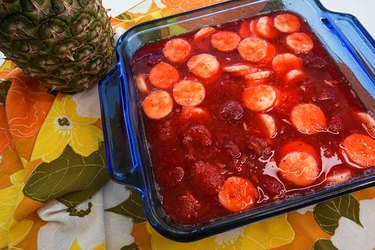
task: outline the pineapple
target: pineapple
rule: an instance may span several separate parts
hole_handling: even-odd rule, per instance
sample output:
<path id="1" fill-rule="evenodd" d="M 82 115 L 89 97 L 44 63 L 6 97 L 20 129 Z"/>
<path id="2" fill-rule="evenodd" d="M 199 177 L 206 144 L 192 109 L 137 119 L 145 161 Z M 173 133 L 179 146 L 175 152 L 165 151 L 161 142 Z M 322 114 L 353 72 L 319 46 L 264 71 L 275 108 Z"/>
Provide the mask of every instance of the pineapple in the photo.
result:
<path id="1" fill-rule="evenodd" d="M 114 48 L 113 31 L 111 27 L 105 10 L 100 0 L 0 0 L 0 49 L 6 56 L 17 64 L 28 75 L 36 78 L 50 89 L 65 93 L 75 93 L 94 86 L 111 66 L 114 58 Z"/>

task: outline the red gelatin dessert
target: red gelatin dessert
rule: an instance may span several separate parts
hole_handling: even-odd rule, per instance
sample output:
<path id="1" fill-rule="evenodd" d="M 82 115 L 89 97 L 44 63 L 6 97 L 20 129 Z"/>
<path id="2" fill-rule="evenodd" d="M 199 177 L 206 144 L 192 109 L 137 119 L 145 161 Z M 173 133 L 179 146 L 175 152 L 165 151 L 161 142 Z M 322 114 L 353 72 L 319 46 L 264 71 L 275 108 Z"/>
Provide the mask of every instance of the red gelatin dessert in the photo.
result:
<path id="1" fill-rule="evenodd" d="M 174 221 L 181 224 L 194 224 L 241 212 L 288 197 L 305 194 L 330 185 L 337 185 L 362 175 L 364 171 L 375 167 L 375 122 L 351 89 L 348 83 L 302 18 L 292 13 L 279 12 L 213 27 L 205 27 L 198 31 L 145 45 L 137 52 L 133 62 L 139 101 L 143 114 L 149 148 L 160 199 L 166 214 Z M 157 62 L 149 63 L 152 58 L 158 58 Z"/>

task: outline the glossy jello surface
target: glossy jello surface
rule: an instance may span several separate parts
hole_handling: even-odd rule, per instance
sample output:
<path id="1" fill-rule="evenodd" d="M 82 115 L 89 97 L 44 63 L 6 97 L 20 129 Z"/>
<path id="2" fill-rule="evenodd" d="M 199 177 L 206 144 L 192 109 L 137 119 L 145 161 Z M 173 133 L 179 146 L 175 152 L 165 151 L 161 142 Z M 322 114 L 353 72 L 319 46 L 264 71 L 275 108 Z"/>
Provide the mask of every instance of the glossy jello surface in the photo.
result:
<path id="1" fill-rule="evenodd" d="M 244 211 L 273 201 L 308 192 L 330 185 L 336 185 L 362 175 L 375 167 L 375 122 L 303 19 L 295 14 L 286 12 L 277 12 L 254 18 L 221 25 L 217 27 L 207 27 L 195 32 L 145 45 L 135 54 L 133 62 L 135 79 L 138 89 L 139 105 L 143 112 L 148 143 L 160 200 L 166 213 L 172 220 L 182 224 L 193 224 Z"/>

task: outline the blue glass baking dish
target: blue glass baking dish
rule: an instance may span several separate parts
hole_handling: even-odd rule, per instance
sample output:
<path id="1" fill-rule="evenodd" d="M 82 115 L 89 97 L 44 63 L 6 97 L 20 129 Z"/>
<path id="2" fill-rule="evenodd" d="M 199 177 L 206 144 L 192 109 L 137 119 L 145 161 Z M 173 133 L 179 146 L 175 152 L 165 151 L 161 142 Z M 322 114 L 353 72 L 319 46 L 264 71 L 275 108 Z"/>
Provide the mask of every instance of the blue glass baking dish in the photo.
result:
<path id="1" fill-rule="evenodd" d="M 252 209 L 242 213 L 235 214 L 203 223 L 192 225 L 180 225 L 171 220 L 165 213 L 158 198 L 157 185 L 155 184 L 142 115 L 137 99 L 137 95 L 131 62 L 134 55 L 143 45 L 178 34 L 197 30 L 204 26 L 213 26 L 279 10 L 285 10 L 297 13 L 302 16 L 333 59 L 356 93 L 369 111 L 375 113 L 375 56 L 374 41 L 356 18 L 350 15 L 335 13 L 328 11 L 318 2 L 314 0 L 264 0 L 252 1 L 232 1 L 172 16 L 141 24 L 130 29 L 119 39 L 117 47 L 117 63 L 114 67 L 101 81 L 99 87 L 103 126 L 106 147 L 108 168 L 113 179 L 128 186 L 134 187 L 142 192 L 143 205 L 146 216 L 153 227 L 161 234 L 171 239 L 179 241 L 192 241 L 274 216 L 341 195 L 375 185 L 375 172 L 372 167 L 361 177 L 336 186 L 330 186 L 304 195 L 287 198 Z"/>

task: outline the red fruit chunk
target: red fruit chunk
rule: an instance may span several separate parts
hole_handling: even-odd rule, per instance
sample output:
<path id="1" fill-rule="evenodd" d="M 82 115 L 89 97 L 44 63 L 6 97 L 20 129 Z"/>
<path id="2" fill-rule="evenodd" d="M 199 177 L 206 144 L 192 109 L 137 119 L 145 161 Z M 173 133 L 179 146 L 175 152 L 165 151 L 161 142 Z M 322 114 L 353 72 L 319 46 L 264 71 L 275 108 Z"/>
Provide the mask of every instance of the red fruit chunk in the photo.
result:
<path id="1" fill-rule="evenodd" d="M 203 146 L 208 146 L 212 144 L 211 134 L 209 130 L 203 125 L 197 124 L 199 125 L 193 125 L 186 129 L 186 130 L 183 135 L 183 143 L 186 144 L 196 143 Z"/>
<path id="2" fill-rule="evenodd" d="M 177 206 L 175 211 L 173 211 L 173 213 L 178 215 L 173 216 L 179 221 L 184 222 L 188 222 L 192 220 L 193 219 L 197 218 L 202 208 L 202 206 L 199 202 L 191 193 L 187 193 L 187 194 L 180 196 L 176 197 L 178 198 L 173 202 L 175 202 Z"/>
<path id="3" fill-rule="evenodd" d="M 256 20 L 251 20 L 249 26 L 250 31 L 252 35 L 252 36 L 259 37 L 259 35 L 257 33 L 256 28 L 257 20 L 255 19 Z"/>
<path id="4" fill-rule="evenodd" d="M 250 30 L 249 24 L 250 26 L 250 21 L 248 20 L 246 20 L 242 22 L 240 26 L 239 33 L 240 37 L 243 38 L 250 36 L 253 33 Z"/>
<path id="5" fill-rule="evenodd" d="M 254 136 L 249 136 L 247 140 L 248 146 L 251 152 L 255 153 L 258 156 L 266 156 L 270 154 L 272 150 L 271 146 L 269 144 L 266 139 Z"/>
<path id="6" fill-rule="evenodd" d="M 301 102 L 301 97 L 297 91 L 293 89 L 284 90 L 286 89 L 284 89 L 280 94 L 278 98 L 278 104 L 276 107 L 278 111 L 279 112 L 284 115 L 287 114 L 289 114 L 293 108 Z"/>
<path id="7" fill-rule="evenodd" d="M 185 172 L 184 171 L 182 167 L 170 167 L 172 168 L 163 169 L 163 174 L 160 174 L 158 177 L 159 183 L 162 185 L 164 185 L 169 188 L 172 188 L 176 186 L 181 182 L 184 177 Z"/>
<path id="8" fill-rule="evenodd" d="M 243 116 L 244 111 L 243 108 L 239 102 L 235 101 L 228 101 L 220 108 L 219 113 L 219 115 L 220 119 L 225 120 L 229 120 L 227 121 L 234 120 L 240 120 Z"/>
<path id="9" fill-rule="evenodd" d="M 202 122 L 203 121 L 208 121 L 210 120 L 210 116 L 206 109 L 200 107 L 188 106 L 187 106 L 182 108 L 179 118 L 180 123 L 184 126 L 193 122 L 197 122 L 198 121 Z"/>
<path id="10" fill-rule="evenodd" d="M 267 175 L 263 175 L 261 180 L 258 181 L 261 188 L 269 194 L 273 196 L 279 195 L 285 192 L 285 188 L 283 184 L 277 179 L 274 177 L 269 176 Z"/>
<path id="11" fill-rule="evenodd" d="M 308 54 L 303 57 L 303 65 L 306 67 L 316 69 L 322 69 L 326 67 L 327 67 L 327 62 L 321 57 L 314 55 Z"/>
<path id="12" fill-rule="evenodd" d="M 157 132 L 157 134 L 160 141 L 167 142 L 175 141 L 177 137 L 177 128 L 175 123 L 170 120 L 161 121 L 157 127 L 158 134 Z"/>
<path id="13" fill-rule="evenodd" d="M 339 184 L 347 181 L 351 178 L 352 174 L 352 172 L 350 169 L 339 166 L 340 167 L 336 167 L 331 170 L 326 179 L 326 183 L 329 184 Z"/>
<path id="14" fill-rule="evenodd" d="M 334 114 L 329 121 L 327 126 L 328 130 L 332 132 L 337 133 L 341 131 L 345 128 L 345 121 L 343 117 L 339 114 Z"/>
<path id="15" fill-rule="evenodd" d="M 201 161 L 194 163 L 196 164 L 191 167 L 191 173 L 193 184 L 201 192 L 208 195 L 214 195 L 218 193 L 221 185 L 222 183 L 222 177 L 221 172 L 219 168 L 206 162 Z"/>
<path id="16" fill-rule="evenodd" d="M 241 152 L 239 147 L 234 143 L 231 141 L 230 141 L 225 144 L 224 143 L 224 148 L 229 155 L 230 155 L 232 159 L 236 159 L 240 157 L 241 156 Z"/>

